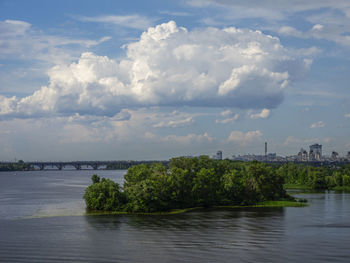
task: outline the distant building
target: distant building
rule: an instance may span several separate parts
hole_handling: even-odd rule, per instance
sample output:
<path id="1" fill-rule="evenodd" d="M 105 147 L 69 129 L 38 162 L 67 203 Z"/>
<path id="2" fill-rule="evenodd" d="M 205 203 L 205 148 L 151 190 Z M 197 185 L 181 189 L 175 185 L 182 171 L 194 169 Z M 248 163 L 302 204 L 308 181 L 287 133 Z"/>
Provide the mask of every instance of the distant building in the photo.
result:
<path id="1" fill-rule="evenodd" d="M 339 155 L 338 152 L 334 151 L 332 151 L 331 158 L 331 159 L 336 160 L 337 160 Z"/>
<path id="2" fill-rule="evenodd" d="M 312 160 L 317 160 L 317 161 L 321 160 L 322 156 L 322 145 L 318 144 L 314 144 L 309 146 L 310 147 L 309 158 L 312 162 Z"/>
<path id="3" fill-rule="evenodd" d="M 272 161 L 276 160 L 277 156 L 277 154 L 275 153 L 268 153 L 266 156 L 266 160 L 268 161 Z"/>
<path id="4" fill-rule="evenodd" d="M 222 151 L 220 150 L 218 152 L 217 150 L 216 156 L 217 161 L 218 160 L 222 160 Z"/>
<path id="5" fill-rule="evenodd" d="M 308 154 L 306 150 L 302 148 L 301 148 L 298 154 L 296 155 L 298 156 L 297 159 L 299 161 L 308 161 Z"/>

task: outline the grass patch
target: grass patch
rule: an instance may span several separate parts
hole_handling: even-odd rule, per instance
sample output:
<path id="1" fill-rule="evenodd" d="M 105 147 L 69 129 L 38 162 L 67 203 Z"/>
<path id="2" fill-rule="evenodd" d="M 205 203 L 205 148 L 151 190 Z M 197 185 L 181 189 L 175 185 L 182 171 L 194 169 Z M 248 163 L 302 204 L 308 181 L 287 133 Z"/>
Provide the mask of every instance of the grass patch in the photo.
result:
<path id="1" fill-rule="evenodd" d="M 254 205 L 242 206 L 236 205 L 238 206 L 219 206 L 219 208 L 242 208 L 259 207 L 263 207 L 267 208 L 272 207 L 302 207 L 307 206 L 306 202 L 304 201 L 263 201 L 265 202 L 260 202 Z"/>
<path id="2" fill-rule="evenodd" d="M 217 206 L 211 207 L 208 209 L 223 208 L 242 208 L 263 207 L 267 208 L 272 207 L 302 207 L 307 206 L 306 202 L 304 201 L 263 201 L 265 202 L 260 202 L 254 205 L 249 205 L 245 206 L 239 205 Z M 192 207 L 194 208 L 177 209 L 173 209 L 175 210 L 161 212 L 143 213 L 135 213 L 120 211 L 109 212 L 101 211 L 90 211 L 85 214 L 90 216 L 103 215 L 169 215 L 180 214 L 196 210 L 198 210 L 207 209 L 204 207 Z"/>
<path id="3" fill-rule="evenodd" d="M 332 189 L 332 190 L 337 191 L 343 191 L 350 192 L 350 186 L 337 186 L 333 188 Z"/>
<path id="4" fill-rule="evenodd" d="M 266 201 L 264 202 L 259 203 L 254 207 L 300 207 L 307 206 L 306 202 L 304 201 L 300 202 L 302 201 Z"/>
<path id="5" fill-rule="evenodd" d="M 116 211 L 90 211 L 86 212 L 86 215 L 90 216 L 99 215 L 169 215 L 185 213 L 191 211 L 199 209 L 204 209 L 201 207 L 194 207 L 192 208 L 176 209 L 168 211 L 156 212 L 148 212 L 150 213 L 144 212 L 139 212 L 133 213 L 135 212 Z"/>
<path id="6" fill-rule="evenodd" d="M 296 189 L 307 190 L 311 190 L 313 189 L 309 186 L 304 184 L 284 184 L 284 189 Z"/>

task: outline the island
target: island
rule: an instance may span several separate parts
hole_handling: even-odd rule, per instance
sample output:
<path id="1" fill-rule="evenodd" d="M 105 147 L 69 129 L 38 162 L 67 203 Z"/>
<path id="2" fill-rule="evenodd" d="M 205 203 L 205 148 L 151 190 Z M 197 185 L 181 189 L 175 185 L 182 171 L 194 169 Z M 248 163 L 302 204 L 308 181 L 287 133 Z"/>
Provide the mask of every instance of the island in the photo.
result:
<path id="1" fill-rule="evenodd" d="M 85 191 L 84 198 L 88 211 L 100 211 L 120 213 L 156 213 L 176 211 L 186 211 L 196 208 L 250 206 L 273 206 L 293 205 L 297 206 L 303 204 L 287 193 L 283 186 L 285 177 L 277 168 L 257 161 L 247 162 L 211 159 L 207 155 L 196 158 L 180 157 L 171 159 L 168 167 L 160 163 L 152 164 L 142 164 L 129 168 L 124 177 L 123 187 L 109 179 L 101 178 L 96 174 L 92 176 L 92 183 Z"/>

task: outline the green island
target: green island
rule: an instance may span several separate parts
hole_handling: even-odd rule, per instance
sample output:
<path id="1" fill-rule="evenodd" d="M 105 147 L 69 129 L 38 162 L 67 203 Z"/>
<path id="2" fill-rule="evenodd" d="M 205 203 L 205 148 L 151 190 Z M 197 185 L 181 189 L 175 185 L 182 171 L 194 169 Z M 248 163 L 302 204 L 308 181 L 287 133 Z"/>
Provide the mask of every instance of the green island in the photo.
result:
<path id="1" fill-rule="evenodd" d="M 180 213 L 196 209 L 213 207 L 217 208 L 258 207 L 266 207 L 301 206 L 305 205 L 306 200 L 299 200 L 287 194 L 284 185 L 286 177 L 284 171 L 290 167 L 270 165 L 256 161 L 250 162 L 245 162 L 225 160 L 215 160 L 205 156 L 195 158 L 180 157 L 171 159 L 168 167 L 160 163 L 152 164 L 142 164 L 129 168 L 124 177 L 123 187 L 109 179 L 101 178 L 96 174 L 92 176 L 92 184 L 86 188 L 84 197 L 88 211 L 98 213 L 104 212 L 115 214 L 133 213 L 142 214 Z"/>

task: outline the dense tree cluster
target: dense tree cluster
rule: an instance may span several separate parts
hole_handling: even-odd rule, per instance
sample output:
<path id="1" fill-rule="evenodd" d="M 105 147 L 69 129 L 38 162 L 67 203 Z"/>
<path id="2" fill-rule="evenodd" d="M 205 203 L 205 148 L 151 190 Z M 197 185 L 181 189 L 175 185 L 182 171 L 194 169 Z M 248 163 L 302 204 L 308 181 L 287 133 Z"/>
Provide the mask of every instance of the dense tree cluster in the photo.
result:
<path id="1" fill-rule="evenodd" d="M 153 212 L 194 207 L 207 207 L 223 205 L 250 205 L 261 201 L 286 199 L 290 198 L 283 188 L 284 178 L 281 173 L 276 173 L 276 169 L 263 163 L 255 162 L 244 163 L 225 160 L 220 161 L 211 159 L 206 156 L 202 156 L 198 158 L 189 158 L 181 157 L 172 159 L 168 167 L 161 164 L 142 164 L 129 168 L 124 178 L 124 183 L 123 187 L 108 179 L 101 179 L 97 176 L 93 175 L 93 184 L 87 188 L 84 197 L 89 210 L 140 212 Z"/>
<path id="2" fill-rule="evenodd" d="M 289 184 L 302 185 L 308 186 L 312 189 L 350 189 L 350 165 L 348 164 L 341 167 L 315 167 L 299 164 L 288 163 L 283 165 L 275 167 L 277 173 L 285 178 L 285 183 Z"/>
<path id="3" fill-rule="evenodd" d="M 32 168 L 29 164 L 24 162 L 23 160 L 20 160 L 16 163 L 10 164 L 6 164 L 0 163 L 0 171 L 24 171 L 31 170 Z"/>

